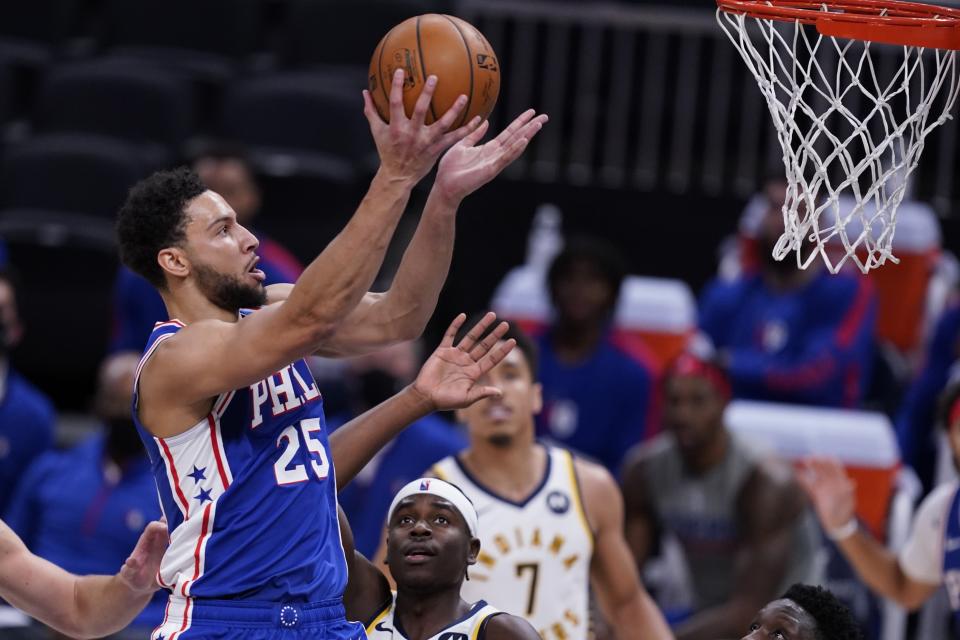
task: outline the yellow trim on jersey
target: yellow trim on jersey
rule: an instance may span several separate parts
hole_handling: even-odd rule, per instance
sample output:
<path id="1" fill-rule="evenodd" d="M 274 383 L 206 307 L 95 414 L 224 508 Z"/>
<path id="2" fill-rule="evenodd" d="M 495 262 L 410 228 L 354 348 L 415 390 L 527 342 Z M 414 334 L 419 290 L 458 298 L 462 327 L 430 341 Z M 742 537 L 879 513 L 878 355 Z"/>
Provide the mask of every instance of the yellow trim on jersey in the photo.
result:
<path id="1" fill-rule="evenodd" d="M 576 474 L 573 454 L 569 451 L 565 450 L 560 450 L 566 455 L 567 461 L 567 466 L 574 498 L 575 506 L 581 523 L 589 538 L 591 549 L 595 546 L 594 533 L 589 523 L 584 506 L 579 482 Z"/>
<path id="2" fill-rule="evenodd" d="M 477 640 L 479 633 L 480 629 L 483 627 L 483 623 L 494 614 L 499 613 L 498 611 L 490 611 L 485 615 L 478 619 L 471 633 L 470 640 Z"/>
<path id="3" fill-rule="evenodd" d="M 365 631 L 367 635 L 372 634 L 375 629 L 376 625 L 380 622 L 387 616 L 391 609 L 393 605 L 393 598 L 391 598 L 390 604 L 388 604 L 384 610 L 366 627 Z"/>
<path id="4" fill-rule="evenodd" d="M 444 481 L 448 481 L 448 479 L 445 475 L 440 468 L 439 464 L 434 464 L 429 470 L 433 475 L 435 477 L 439 479 Z"/>

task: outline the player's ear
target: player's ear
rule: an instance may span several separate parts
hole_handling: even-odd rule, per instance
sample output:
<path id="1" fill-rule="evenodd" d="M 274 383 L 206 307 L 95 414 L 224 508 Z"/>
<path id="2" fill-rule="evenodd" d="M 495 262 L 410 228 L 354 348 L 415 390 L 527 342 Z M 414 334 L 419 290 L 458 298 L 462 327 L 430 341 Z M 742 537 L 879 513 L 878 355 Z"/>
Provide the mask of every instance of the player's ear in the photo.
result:
<path id="1" fill-rule="evenodd" d="M 184 251 L 178 247 L 167 247 L 158 252 L 157 259 L 159 265 L 164 272 L 174 276 L 182 278 L 187 276 L 190 271 L 190 263 Z"/>
<path id="2" fill-rule="evenodd" d="M 541 412 L 543 405 L 542 385 L 539 383 L 534 383 L 531 388 L 532 399 L 531 404 L 533 414 L 536 415 Z"/>
<path id="3" fill-rule="evenodd" d="M 467 561 L 468 565 L 472 565 L 476 564 L 477 560 L 480 550 L 480 540 L 476 538 L 471 538 L 468 552 Z"/>

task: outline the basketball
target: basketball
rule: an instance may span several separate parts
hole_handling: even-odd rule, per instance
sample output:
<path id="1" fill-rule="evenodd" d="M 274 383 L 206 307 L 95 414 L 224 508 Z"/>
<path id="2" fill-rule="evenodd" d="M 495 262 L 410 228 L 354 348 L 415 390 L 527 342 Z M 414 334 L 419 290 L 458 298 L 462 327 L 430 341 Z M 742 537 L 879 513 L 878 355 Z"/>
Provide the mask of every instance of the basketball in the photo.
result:
<path id="1" fill-rule="evenodd" d="M 467 106 L 452 128 L 460 127 L 476 116 L 486 119 L 495 105 L 500 89 L 500 71 L 498 59 L 486 38 L 472 25 L 456 17 L 437 14 L 426 14 L 411 18 L 397 25 L 386 34 L 375 49 L 369 68 L 369 90 L 380 117 L 389 123 L 389 97 L 393 74 L 399 67 L 404 70 L 403 102 L 406 115 L 410 116 L 427 78 L 431 75 L 437 76 L 438 81 L 430 107 L 426 115 L 426 123 L 430 124 L 441 117 L 461 94 L 467 96 Z"/>

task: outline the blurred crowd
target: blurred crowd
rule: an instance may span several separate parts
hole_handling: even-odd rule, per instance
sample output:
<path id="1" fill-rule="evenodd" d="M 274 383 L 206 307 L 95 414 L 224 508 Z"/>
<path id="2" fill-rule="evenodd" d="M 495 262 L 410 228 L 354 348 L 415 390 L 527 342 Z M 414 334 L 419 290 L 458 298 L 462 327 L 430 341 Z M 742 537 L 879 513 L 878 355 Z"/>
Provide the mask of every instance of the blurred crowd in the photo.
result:
<path id="1" fill-rule="evenodd" d="M 921 202 L 906 202 L 901 210 L 901 262 L 870 273 L 829 273 L 817 264 L 806 270 L 770 257 L 783 229 L 784 180 L 774 177 L 748 202 L 736 233 L 721 244 L 716 277 L 696 293 L 684 281 L 630 274 L 629 239 L 563 233 L 562 204 L 541 206 L 529 231 L 528 261 L 507 274 L 491 299 L 472 299 L 470 312 L 492 308 L 528 334 L 536 346 L 543 405 L 536 418 L 538 436 L 603 465 L 621 484 L 628 542 L 645 582 L 682 640 L 741 636 L 756 611 L 794 582 L 826 584 L 850 606 L 868 638 L 879 638 L 889 624 L 911 629 L 911 636 L 941 640 L 949 634 L 943 593 L 934 597 L 920 616 L 905 622 L 871 591 L 820 519 L 796 464 L 809 454 L 832 454 L 857 480 L 861 525 L 892 550 L 904 543 L 903 528 L 922 499 L 956 477 L 955 453 L 945 432 L 960 423 L 960 414 L 949 411 L 960 377 L 960 299 L 955 261 L 942 247 L 935 215 Z M 96 428 L 78 438 L 48 394 L 18 372 L 18 346 L 27 330 L 69 360 L 54 324 L 26 327 L 17 300 L 27 294 L 20 283 L 37 265 L 16 262 L 11 248 L 39 229 L 67 227 L 73 242 L 101 243 L 104 220 L 91 217 L 147 171 L 184 158 L 257 236 L 266 284 L 297 281 L 304 251 L 271 238 L 263 205 L 269 181 L 287 178 L 279 202 L 297 207 L 303 190 L 351 185 L 370 160 L 358 101 L 346 103 L 359 72 L 337 64 L 366 57 L 366 46 L 327 30 L 323 39 L 312 30 L 325 13 L 302 1 L 278 25 L 290 30 L 272 60 L 243 61 L 285 71 L 250 77 L 228 89 L 252 15 L 210 8 L 211 18 L 230 17 L 218 39 L 205 32 L 180 36 L 195 53 L 186 55 L 168 42 L 138 43 L 138 20 L 121 14 L 126 3 L 101 2 L 111 10 L 109 64 L 73 61 L 45 79 L 36 104 L 9 104 L 7 88 L 38 85 L 49 58 L 90 43 L 69 38 L 73 17 L 52 25 L 45 41 L 32 32 L 0 39 L 0 125 L 36 105 L 35 137 L 26 140 L 16 127 L 5 129 L 6 143 L 20 135 L 22 144 L 5 158 L 0 256 L 0 515 L 35 553 L 75 573 L 114 573 L 148 522 L 161 516 L 145 453 L 129 416 L 133 381 L 141 351 L 155 323 L 168 319 L 161 298 L 146 281 L 122 267 L 113 275 L 108 350 L 103 355 L 88 413 L 81 422 Z M 454 415 L 431 415 L 413 424 L 383 450 L 340 495 L 360 552 L 372 558 L 379 546 L 391 496 L 438 461 L 466 449 L 470 435 Z M 332 431 L 409 384 L 432 345 L 410 342 L 353 360 L 312 362 Z M 122 637 L 142 638 L 163 616 L 160 594 Z M 0 607 L 0 634 L 42 634 L 12 611 Z M 315 107 L 341 126 L 340 137 L 306 128 Z M 126 103 L 115 109 L 74 98 L 97 87 Z M 44 312 L 65 325 L 86 309 L 53 306 Z M 181 143 L 204 126 L 222 135 L 182 149 Z M 411 12 L 410 3 L 381 18 L 387 27 Z M 148 61 L 157 66 L 149 82 L 141 82 L 139 68 Z M 99 199 L 87 193 L 97 179 L 106 185 Z M 219 99 L 229 105 L 212 125 Z M 312 247 L 327 228 L 301 241 Z M 137 138 L 134 153 L 117 140 Z"/>

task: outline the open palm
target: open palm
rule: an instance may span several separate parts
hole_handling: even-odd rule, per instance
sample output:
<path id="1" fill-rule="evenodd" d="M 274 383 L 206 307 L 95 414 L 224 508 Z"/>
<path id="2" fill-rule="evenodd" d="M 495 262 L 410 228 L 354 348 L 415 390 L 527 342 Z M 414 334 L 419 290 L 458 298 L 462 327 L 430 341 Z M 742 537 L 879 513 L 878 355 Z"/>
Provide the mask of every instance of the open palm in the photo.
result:
<path id="1" fill-rule="evenodd" d="M 494 313 L 488 313 L 468 331 L 462 339 L 455 344 L 456 335 L 466 320 L 465 314 L 458 315 L 448 328 L 439 346 L 431 355 L 421 369 L 414 383 L 416 390 L 428 398 L 437 410 L 451 410 L 466 407 L 483 398 L 500 395 L 500 390 L 495 387 L 480 385 L 479 380 L 511 351 L 515 344 L 515 340 L 500 341 L 508 328 L 507 322 L 501 322 L 488 335 L 484 335 L 497 318 Z"/>
<path id="2" fill-rule="evenodd" d="M 521 114 L 498 136 L 484 144 L 477 146 L 489 127 L 489 121 L 484 121 L 479 127 L 455 144 L 444 154 L 439 163 L 435 186 L 445 196 L 454 201 L 459 201 L 494 178 L 523 152 L 529 142 L 549 119 L 545 114 L 538 115 L 531 109 Z"/>
<path id="3" fill-rule="evenodd" d="M 128 558 L 120 571 L 120 577 L 134 592 L 152 592 L 158 588 L 156 577 L 164 554 L 168 545 L 168 529 L 165 521 L 150 522 L 141 535 L 134 550 Z"/>
<path id="4" fill-rule="evenodd" d="M 828 530 L 837 529 L 848 523 L 855 515 L 856 504 L 855 497 L 855 484 L 847 475 L 841 463 L 837 459 L 816 457 L 805 460 L 803 467 L 797 477 L 800 483 L 812 501 L 818 516 L 824 528 Z"/>

